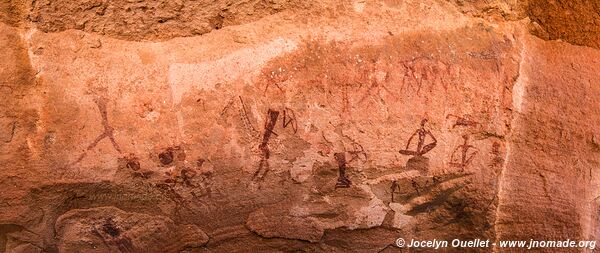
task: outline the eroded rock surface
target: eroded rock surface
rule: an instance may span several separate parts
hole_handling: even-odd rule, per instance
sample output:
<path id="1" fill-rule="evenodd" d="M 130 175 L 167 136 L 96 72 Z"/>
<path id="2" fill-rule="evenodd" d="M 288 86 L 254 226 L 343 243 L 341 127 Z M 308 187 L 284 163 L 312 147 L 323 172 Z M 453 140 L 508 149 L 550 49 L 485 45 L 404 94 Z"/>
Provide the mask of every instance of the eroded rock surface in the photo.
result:
<path id="1" fill-rule="evenodd" d="M 593 239 L 598 237 L 600 123 L 597 49 L 568 44 L 595 46 L 591 42 L 551 41 L 538 33 L 545 26 L 552 26 L 552 9 L 537 9 L 535 1 L 247 1 L 5 1 L 0 4 L 0 43 L 6 61 L 0 62 L 0 184 L 5 190 L 0 193 L 0 252 L 398 252 L 395 238 L 508 240 Z M 482 248 L 479 252 L 499 251 L 495 248 Z"/>
<path id="2" fill-rule="evenodd" d="M 286 0 L 273 1 L 267 0 L 239 1 L 166 1 L 162 0 L 146 1 L 112 1 L 108 0 L 96 1 L 79 1 L 65 0 L 63 1 L 34 1 L 31 10 L 30 18 L 41 30 L 49 32 L 62 31 L 69 29 L 75 29 L 131 40 L 143 40 L 166 39 L 175 37 L 199 35 L 231 25 L 236 25 L 253 21 L 266 16 L 285 10 L 295 9 L 300 10 L 312 5 L 304 1 Z"/>
<path id="3" fill-rule="evenodd" d="M 55 229 L 59 239 L 58 250 L 62 252 L 107 252 L 122 251 L 129 252 L 133 251 L 156 252 L 180 252 L 184 249 L 201 247 L 209 240 L 205 233 L 193 225 L 177 226 L 173 221 L 166 217 L 135 213 L 128 213 L 113 207 L 104 207 L 89 209 L 73 209 L 58 218 L 55 225 Z"/>

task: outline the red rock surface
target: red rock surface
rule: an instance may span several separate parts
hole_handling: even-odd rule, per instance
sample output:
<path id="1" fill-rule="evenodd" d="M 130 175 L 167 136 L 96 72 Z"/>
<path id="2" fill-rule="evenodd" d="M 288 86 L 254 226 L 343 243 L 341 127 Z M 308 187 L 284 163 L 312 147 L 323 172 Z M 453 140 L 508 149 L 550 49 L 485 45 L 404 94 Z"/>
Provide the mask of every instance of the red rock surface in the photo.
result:
<path id="1" fill-rule="evenodd" d="M 8 1 L 0 2 L 0 92 L 0 252 L 405 252 L 394 245 L 396 238 L 427 240 L 478 239 L 488 240 L 594 240 L 599 237 L 600 89 L 597 77 L 600 55 L 587 23 L 578 18 L 561 24 L 562 9 L 581 10 L 594 5 L 588 2 L 542 1 L 397 1 L 393 0 L 321 1 Z M 472 251 L 505 251 L 494 246 Z"/>

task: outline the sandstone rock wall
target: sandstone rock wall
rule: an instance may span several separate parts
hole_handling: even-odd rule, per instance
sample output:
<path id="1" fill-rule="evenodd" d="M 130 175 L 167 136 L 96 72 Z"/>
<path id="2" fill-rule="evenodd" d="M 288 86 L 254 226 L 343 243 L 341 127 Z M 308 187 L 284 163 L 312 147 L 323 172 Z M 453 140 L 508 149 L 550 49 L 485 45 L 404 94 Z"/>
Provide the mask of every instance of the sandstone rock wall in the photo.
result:
<path id="1" fill-rule="evenodd" d="M 512 240 L 595 239 L 599 238 L 600 87 L 596 76 L 600 69 L 593 13 L 564 21 L 564 12 L 596 8 L 587 1 L 444 1 L 440 0 L 274 1 L 6 1 L 0 2 L 0 92 L 0 252 L 398 252 L 395 238 Z M 497 247 L 479 251 L 504 251 Z"/>

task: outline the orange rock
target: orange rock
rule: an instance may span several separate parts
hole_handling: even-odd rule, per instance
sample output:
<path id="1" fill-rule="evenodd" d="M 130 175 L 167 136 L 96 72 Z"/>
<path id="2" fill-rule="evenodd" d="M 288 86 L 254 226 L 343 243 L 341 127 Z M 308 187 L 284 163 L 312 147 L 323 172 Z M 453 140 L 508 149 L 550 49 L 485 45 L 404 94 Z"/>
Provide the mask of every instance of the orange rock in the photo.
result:
<path id="1" fill-rule="evenodd" d="M 0 3 L 0 191 L 0 252 L 268 252 L 291 251 L 320 252 L 394 252 L 396 238 L 423 240 L 435 239 L 526 240 L 597 239 L 600 232 L 598 166 L 600 157 L 598 55 L 594 40 L 594 29 L 571 17 L 591 17 L 583 1 L 465 1 L 406 0 L 290 1 L 36 1 L 29 3 L 17 0 Z"/>

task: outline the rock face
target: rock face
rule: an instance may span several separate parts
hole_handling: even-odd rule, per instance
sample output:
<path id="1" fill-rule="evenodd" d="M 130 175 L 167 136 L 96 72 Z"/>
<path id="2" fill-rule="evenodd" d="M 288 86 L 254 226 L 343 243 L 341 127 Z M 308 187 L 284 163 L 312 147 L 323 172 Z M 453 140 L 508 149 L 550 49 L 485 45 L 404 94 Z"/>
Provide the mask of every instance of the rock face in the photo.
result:
<path id="1" fill-rule="evenodd" d="M 180 226 L 175 225 L 173 221 L 163 216 L 153 216 L 136 213 L 127 213 L 113 207 L 104 207 L 88 209 L 73 209 L 62 215 L 56 220 L 55 229 L 59 241 L 58 248 L 60 252 L 97 252 L 99 248 L 104 248 L 103 251 L 122 251 L 129 252 L 133 251 L 156 252 L 179 252 L 184 249 L 203 246 L 208 241 L 208 237 L 194 225 Z"/>
<path id="2" fill-rule="evenodd" d="M 596 44 L 595 28 L 577 17 L 564 24 L 565 9 L 595 20 L 594 4 L 584 1 L 421 1 L 371 0 L 349 1 L 10 1 L 0 2 L 0 45 L 4 60 L 0 62 L 0 239 L 0 252 L 400 252 L 394 241 L 398 238 L 425 240 L 479 239 L 486 240 L 596 240 L 600 235 L 600 102 L 600 53 Z M 493 246 L 470 251 L 505 251 Z M 447 248 L 461 253 L 465 249 Z"/>
<path id="3" fill-rule="evenodd" d="M 240 1 L 210 1 L 206 0 L 198 1 L 166 1 L 162 0 L 144 1 L 112 1 L 108 0 L 90 1 L 51 1 L 34 1 L 31 5 L 30 19 L 37 24 L 40 30 L 47 32 L 63 31 L 69 29 L 75 29 L 107 35 L 129 40 L 145 40 L 168 39 L 176 37 L 199 35 L 231 25 L 246 23 L 287 9 L 291 10 L 295 9 L 302 10 L 312 5 L 303 1 L 289 0 L 270 1 L 266 0 Z"/>

